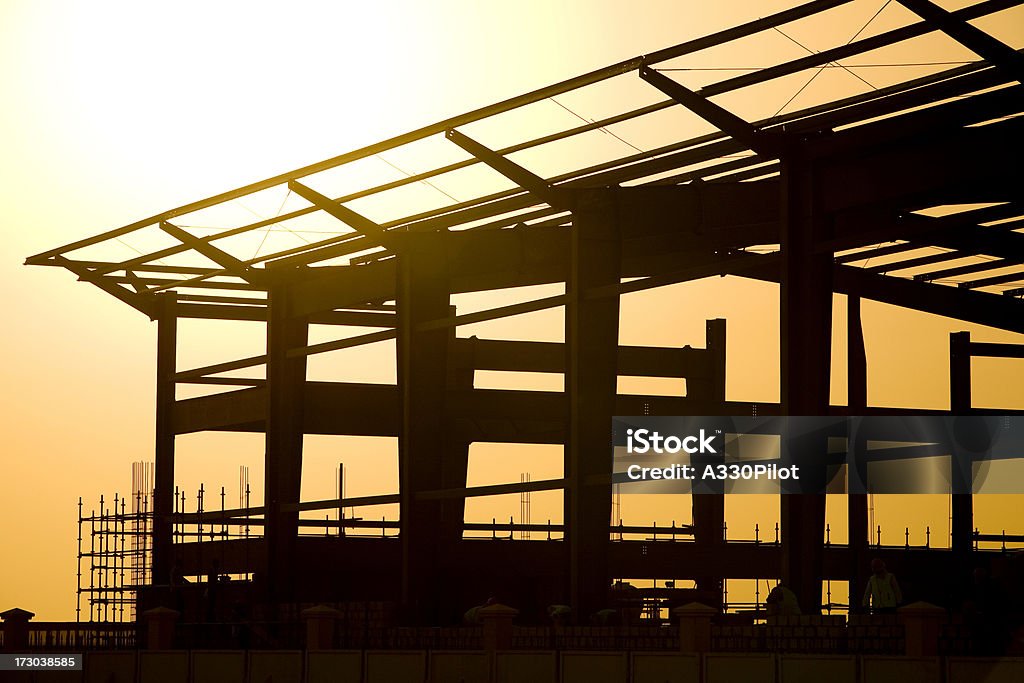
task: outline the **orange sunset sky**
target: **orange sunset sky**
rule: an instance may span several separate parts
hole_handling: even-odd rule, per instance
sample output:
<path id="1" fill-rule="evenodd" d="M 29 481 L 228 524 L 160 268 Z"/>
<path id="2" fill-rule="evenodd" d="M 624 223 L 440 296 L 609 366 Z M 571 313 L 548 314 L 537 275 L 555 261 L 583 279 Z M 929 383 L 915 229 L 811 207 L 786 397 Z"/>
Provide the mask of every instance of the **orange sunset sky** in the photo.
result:
<path id="1" fill-rule="evenodd" d="M 0 611 L 17 606 L 36 612 L 40 620 L 74 619 L 77 500 L 83 496 L 87 512 L 102 495 L 130 492 L 132 461 L 152 460 L 155 326 L 134 310 L 62 270 L 23 267 L 29 255 L 591 70 L 790 7 L 795 2 L 623 2 L 601 1 L 488 3 L 449 0 L 386 3 L 300 2 L 141 3 L 108 1 L 4 0 L 0 2 L 0 285 L 3 319 L 0 346 Z M 778 401 L 778 286 L 728 277 L 698 281 L 623 298 L 620 339 L 623 344 L 703 346 L 704 320 L 725 316 L 729 323 L 728 399 Z M 1024 337 L 866 301 L 863 305 L 871 405 L 948 407 L 948 332 L 970 329 L 978 340 L 1024 342 Z M 693 59 L 697 67 L 758 67 L 806 55 L 848 40 L 866 23 L 862 37 L 904 25 L 914 18 L 895 2 L 857 0 L 830 13 L 830 22 L 794 23 L 786 32 Z M 334 467 L 346 462 L 349 496 L 389 492 L 397 487 L 396 445 L 390 440 L 311 437 L 306 440 L 303 499 L 334 498 Z M 249 465 L 255 492 L 262 486 L 262 436 L 215 434 L 179 437 L 176 479 L 191 496 L 201 482 L 237 501 L 238 465 Z M 180 327 L 178 365 L 182 369 L 263 353 L 262 325 L 185 321 Z M 561 476 L 560 447 L 476 446 L 471 454 L 469 485 Z M 836 68 L 827 72 L 787 105 L 807 74 L 757 90 L 756 101 L 725 102 L 747 117 L 794 110 L 870 87 Z M 941 496 L 875 498 L 875 520 L 893 543 L 909 526 L 913 543 L 923 543 L 927 525 L 937 546 L 948 532 L 947 501 Z M 331 379 L 394 382 L 394 345 L 386 342 L 312 361 L 309 371 Z M 974 362 L 974 405 L 1024 409 L 1024 361 Z M 458 335 L 561 341 L 561 309 L 458 329 Z M 691 514 L 685 502 L 670 496 L 629 496 L 621 504 L 625 523 L 688 523 Z M 777 498 L 736 497 L 726 503 L 730 537 L 752 538 L 754 523 L 770 529 L 778 518 Z M 973 60 L 973 54 L 947 39 L 934 38 L 882 56 L 853 58 L 849 64 Z M 1024 533 L 1020 496 L 985 496 L 977 498 L 977 524 L 983 531 Z M 833 402 L 845 402 L 845 298 L 835 297 Z M 1024 46 L 1024 13 L 1012 10 L 975 23 L 1016 48 Z M 518 495 L 471 501 L 466 516 L 476 521 L 518 514 Z M 477 386 L 559 389 L 562 378 L 493 375 L 478 377 Z M 604 100 L 572 102 L 576 114 L 589 119 L 626 108 L 610 90 Z M 876 87 L 932 72 L 936 66 L 863 71 Z M 533 493 L 533 522 L 560 518 L 560 492 Z M 499 305 L 511 299 L 490 293 L 455 298 L 460 311 Z M 620 391 L 674 392 L 682 387 L 626 384 Z M 631 144 L 645 148 L 643 131 L 616 131 Z M 845 502 L 838 498 L 830 522 L 845 524 Z M 697 85 L 728 77 L 700 71 L 692 75 Z M 678 139 L 703 132 L 680 127 Z M 579 121 L 564 111 L 566 128 Z M 942 1 L 950 9 L 972 3 Z"/>

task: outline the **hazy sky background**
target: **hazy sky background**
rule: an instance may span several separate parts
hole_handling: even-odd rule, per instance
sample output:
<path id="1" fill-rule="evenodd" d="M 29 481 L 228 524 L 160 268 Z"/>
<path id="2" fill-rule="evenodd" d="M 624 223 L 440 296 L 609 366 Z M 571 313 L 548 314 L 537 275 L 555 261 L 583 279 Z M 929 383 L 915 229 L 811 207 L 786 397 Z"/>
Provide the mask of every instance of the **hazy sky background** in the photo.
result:
<path id="1" fill-rule="evenodd" d="M 0 5 L 0 279 L 4 316 L 0 344 L 0 610 L 22 606 L 45 620 L 74 619 L 76 506 L 83 495 L 87 512 L 100 496 L 130 490 L 132 461 L 152 459 L 155 325 L 127 306 L 59 269 L 25 268 L 26 256 L 590 70 L 777 11 L 791 2 L 439 2 L 427 3 L 95 2 L 4 0 Z M 718 278 L 624 299 L 622 343 L 702 346 L 705 319 L 729 318 L 729 399 L 778 400 L 777 287 Z M 870 367 L 870 403 L 941 408 L 948 406 L 948 331 L 969 328 L 986 341 L 1023 341 L 1012 335 L 866 302 L 864 312 Z M 392 442 L 308 439 L 303 498 L 333 497 L 333 467 L 343 459 L 350 468 L 349 495 L 389 491 L 398 477 Z M 229 501 L 237 500 L 238 465 L 249 464 L 258 489 L 262 459 L 261 436 L 201 435 L 179 438 L 178 481 L 184 488 L 228 486 Z M 178 363 L 181 369 L 263 352 L 261 326 L 183 323 Z M 538 448 L 514 462 L 507 447 L 474 448 L 470 484 L 560 476 L 558 449 Z M 839 10 L 830 25 L 794 24 L 786 33 L 815 51 L 847 40 L 883 6 L 883 0 L 861 0 Z M 1024 362 L 975 363 L 975 404 L 1023 408 Z M 922 543 L 925 524 L 946 532 L 944 500 L 879 502 L 898 537 L 907 523 Z M 458 334 L 560 339 L 558 311 Z M 806 54 L 788 38 L 777 35 L 730 57 L 730 65 L 760 66 Z M 386 344 L 345 357 L 360 380 L 388 381 L 394 361 Z M 868 87 L 834 69 L 792 103 L 790 110 Z M 688 521 L 689 510 L 647 500 L 623 503 L 627 523 Z M 730 530 L 769 526 L 777 516 L 777 502 L 752 501 L 730 505 Z M 1020 514 L 1004 500 L 978 505 L 991 530 L 1023 531 Z M 1019 48 L 1024 24 L 1020 12 L 978 24 Z M 782 107 L 799 85 L 799 78 L 759 92 L 759 102 L 736 102 L 736 107 Z M 964 59 L 964 49 L 934 40 L 900 56 L 904 59 Z M 506 517 L 519 506 L 515 499 L 472 503 L 467 515 Z M 891 2 L 863 35 L 906 23 L 907 11 Z M 557 512 L 560 498 L 535 493 L 533 522 Z M 917 74 L 891 71 L 870 78 L 891 83 Z M 834 374 L 834 401 L 845 399 L 845 376 Z M 837 370 L 846 360 L 840 340 L 835 351 Z M 656 326 L 649 320 L 653 311 L 665 318 Z"/>

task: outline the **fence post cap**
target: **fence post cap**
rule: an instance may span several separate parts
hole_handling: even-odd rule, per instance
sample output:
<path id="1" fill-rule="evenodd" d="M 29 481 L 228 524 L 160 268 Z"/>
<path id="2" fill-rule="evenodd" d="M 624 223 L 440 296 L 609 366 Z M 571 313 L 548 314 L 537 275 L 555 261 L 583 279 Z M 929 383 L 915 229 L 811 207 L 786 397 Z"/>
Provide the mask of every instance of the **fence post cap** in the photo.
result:
<path id="1" fill-rule="evenodd" d="M 716 609 L 699 602 L 691 602 L 672 610 L 673 616 L 680 617 L 709 617 L 719 613 Z"/>
<path id="2" fill-rule="evenodd" d="M 519 615 L 519 610 L 499 603 L 494 604 L 483 607 L 478 610 L 478 616 L 481 618 L 499 618 L 504 617 L 511 618 Z"/>
<path id="3" fill-rule="evenodd" d="M 11 621 L 15 622 L 20 621 L 30 621 L 36 614 L 20 608 L 13 608 L 0 613 L 0 619 L 7 621 Z"/>
<path id="4" fill-rule="evenodd" d="M 920 616 L 929 617 L 927 616 L 939 617 L 944 615 L 946 610 L 941 607 L 935 605 L 924 601 L 917 601 L 904 606 L 897 609 L 897 613 L 902 616 Z"/>
<path id="5" fill-rule="evenodd" d="M 303 619 L 316 618 L 338 618 L 342 613 L 338 610 L 321 604 L 304 609 L 299 613 Z"/>

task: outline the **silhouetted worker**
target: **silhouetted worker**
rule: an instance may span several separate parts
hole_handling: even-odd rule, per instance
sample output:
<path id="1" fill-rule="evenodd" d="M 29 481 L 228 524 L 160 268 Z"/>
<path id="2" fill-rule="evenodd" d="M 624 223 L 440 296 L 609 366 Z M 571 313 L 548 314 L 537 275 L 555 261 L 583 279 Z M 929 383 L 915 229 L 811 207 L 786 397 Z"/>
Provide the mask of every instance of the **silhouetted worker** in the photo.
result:
<path id="1" fill-rule="evenodd" d="M 769 593 L 765 600 L 766 609 L 768 616 L 792 616 L 801 615 L 801 611 L 796 594 L 780 581 Z"/>
<path id="2" fill-rule="evenodd" d="M 468 625 L 479 625 L 482 623 L 479 613 L 480 610 L 486 607 L 496 604 L 497 600 L 494 596 L 490 596 L 483 604 L 472 607 L 463 614 L 463 622 Z"/>
<path id="3" fill-rule="evenodd" d="M 210 570 L 207 576 L 207 583 L 204 595 L 206 603 L 206 621 L 213 622 L 216 616 L 217 600 L 219 589 L 220 574 L 219 567 L 219 560 L 215 558 L 211 561 Z"/>
<path id="4" fill-rule="evenodd" d="M 554 626 L 559 627 L 568 625 L 572 617 L 572 609 L 570 606 L 561 604 L 548 605 L 547 612 L 548 617 Z"/>
<path id="5" fill-rule="evenodd" d="M 179 612 L 183 614 L 184 610 L 184 601 L 183 586 L 189 582 L 183 575 L 179 565 L 175 562 L 170 571 L 170 578 L 169 585 L 170 589 L 171 607 Z"/>
<path id="6" fill-rule="evenodd" d="M 902 601 L 902 593 L 894 574 L 887 571 L 884 561 L 879 558 L 874 558 L 871 563 L 872 574 L 867 584 L 862 600 L 862 606 L 866 607 L 870 605 L 872 613 L 893 613 Z"/>
<path id="7" fill-rule="evenodd" d="M 234 645 L 244 650 L 250 649 L 251 643 L 251 615 L 249 605 L 243 601 L 237 600 L 231 605 L 232 619 L 231 632 Z"/>

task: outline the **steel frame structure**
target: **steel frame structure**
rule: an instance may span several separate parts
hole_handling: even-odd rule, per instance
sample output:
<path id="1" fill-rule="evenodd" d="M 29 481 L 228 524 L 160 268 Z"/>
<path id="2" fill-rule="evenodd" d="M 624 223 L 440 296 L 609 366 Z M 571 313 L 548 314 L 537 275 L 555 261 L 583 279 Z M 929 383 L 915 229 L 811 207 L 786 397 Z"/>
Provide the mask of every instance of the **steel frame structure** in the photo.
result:
<path id="1" fill-rule="evenodd" d="M 512 575 L 538 563 L 582 614 L 603 604 L 610 576 L 637 576 L 678 563 L 679 554 L 611 548 L 608 424 L 614 414 L 864 414 L 894 412 L 868 403 L 859 300 L 865 298 L 1016 332 L 1024 332 L 1023 280 L 1022 187 L 1003 160 L 1024 153 L 1022 55 L 968 22 L 1018 7 L 1020 1 L 989 0 L 949 13 L 926 0 L 901 0 L 921 21 L 691 90 L 664 68 L 680 58 L 827 13 L 850 0 L 821 0 L 620 63 L 336 157 L 193 203 L 28 258 L 27 264 L 64 267 L 158 322 L 154 583 L 188 547 L 172 543 L 175 435 L 205 430 L 266 432 L 265 506 L 244 513 L 263 515 L 265 538 L 251 539 L 269 604 L 297 600 L 313 549 L 298 547 L 299 511 L 340 506 L 340 501 L 299 502 L 303 434 L 385 435 L 399 437 L 400 494 L 344 501 L 345 505 L 399 502 L 400 534 L 365 553 L 369 539 L 338 539 L 354 581 L 385 571 L 401 584 L 396 593 L 416 621 L 437 621 L 441 604 L 474 574 L 473 561 L 486 561 Z M 757 406 L 725 400 L 725 321 L 710 321 L 706 349 L 620 347 L 617 343 L 620 295 L 726 273 L 781 284 L 782 404 Z M 979 55 L 975 62 L 769 119 L 747 122 L 713 99 L 938 32 Z M 867 547 L 867 507 L 862 497 L 850 496 L 850 539 L 859 539 L 833 560 L 823 552 L 824 497 L 785 496 L 782 505 L 782 549 L 763 562 L 786 578 L 808 608 L 820 605 L 822 576 L 849 577 L 854 592 Z M 545 135 L 492 149 L 466 131 L 476 124 L 616 78 L 639 78 L 665 99 Z M 674 108 L 685 108 L 716 128 L 708 133 L 544 178 L 530 169 L 521 155 Z M 518 544 L 469 543 L 461 537 L 466 496 L 563 489 L 565 540 L 556 550 L 529 550 Z M 468 446 L 473 440 L 565 444 L 564 479 L 466 489 Z M 267 322 L 267 352 L 255 357 L 184 371 L 175 366 L 177 320 L 191 318 Z M 313 188 L 321 175 L 416 143 L 445 139 L 463 156 L 405 177 L 332 196 Z M 396 338 L 398 382 L 395 386 L 308 382 L 305 368 L 310 355 Z M 511 186 L 416 213 L 373 219 L 351 207 L 368 198 L 385 201 L 413 185 L 440 182 L 468 169 L 487 169 Z M 710 587 L 746 561 L 721 542 L 722 498 L 708 496 L 695 499 L 693 574 Z M 457 338 L 456 326 L 560 307 L 565 311 L 565 344 Z M 342 233 L 311 243 L 247 258 L 230 248 L 231 239 L 314 215 L 336 218 Z M 201 235 L 185 227 L 192 217 L 271 190 L 303 199 L 302 207 Z M 829 406 L 830 348 L 833 292 L 850 297 L 850 406 Z M 452 294 L 564 282 L 564 294 L 465 315 L 452 309 Z M 474 370 L 564 372 L 565 392 L 494 391 L 473 388 Z M 627 375 L 686 377 L 686 397 L 616 395 L 616 376 Z M 159 231 L 170 243 L 126 260 L 88 255 L 139 233 Z M 955 501 L 954 555 L 970 552 L 971 500 Z M 375 332 L 310 345 L 310 324 L 380 328 Z M 177 384 L 239 386 L 225 393 L 176 401 Z M 951 204 L 988 205 L 942 217 L 928 217 L 921 210 Z M 260 365 L 267 371 L 259 380 L 224 374 Z M 970 411 L 969 395 L 959 388 L 950 409 Z M 938 281 L 966 277 L 954 287 Z"/>

